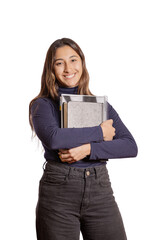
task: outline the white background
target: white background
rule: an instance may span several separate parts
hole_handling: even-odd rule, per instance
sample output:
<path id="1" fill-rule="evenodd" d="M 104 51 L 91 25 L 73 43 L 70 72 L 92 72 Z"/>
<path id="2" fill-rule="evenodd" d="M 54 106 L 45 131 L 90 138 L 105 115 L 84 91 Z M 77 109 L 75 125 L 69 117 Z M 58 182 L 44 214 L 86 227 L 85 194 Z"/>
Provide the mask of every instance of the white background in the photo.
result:
<path id="1" fill-rule="evenodd" d="M 78 1 L 74 0 L 48 1 L 6 1 L 1 2 L 0 11 L 1 36 L 0 53 L 1 86 L 0 96 L 1 122 L 0 126 L 1 140 L 0 205 L 0 215 L 1 239 L 5 240 L 12 239 L 22 240 L 36 239 L 35 224 L 35 210 L 38 194 L 38 184 L 42 173 L 43 153 L 36 139 L 31 141 L 31 131 L 28 121 L 28 105 L 31 99 L 37 95 L 40 89 L 40 80 L 46 53 L 51 43 L 59 38 L 68 37 L 76 41 L 82 49 L 86 57 L 87 68 L 90 74 L 90 90 L 97 95 L 107 95 L 110 102 L 117 111 L 123 121 L 135 138 L 139 148 L 139 153 L 137 158 L 109 160 L 108 167 L 113 189 L 121 212 L 129 240 L 156 240 L 160 239 L 159 221 L 160 217 L 160 199 L 159 188 L 160 178 L 159 174 L 160 168 L 160 147 L 159 106 L 160 102 L 158 80 L 160 80 L 160 12 L 159 1 L 137 0 L 131 1 L 120 0 Z"/>

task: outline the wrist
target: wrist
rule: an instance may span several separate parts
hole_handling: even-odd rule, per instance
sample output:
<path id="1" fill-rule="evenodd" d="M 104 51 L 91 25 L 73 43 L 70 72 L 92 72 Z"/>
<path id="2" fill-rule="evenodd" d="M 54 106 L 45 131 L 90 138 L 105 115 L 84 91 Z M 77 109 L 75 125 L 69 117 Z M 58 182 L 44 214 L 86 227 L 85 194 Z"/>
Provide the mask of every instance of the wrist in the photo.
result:
<path id="1" fill-rule="evenodd" d="M 86 155 L 90 155 L 91 151 L 91 144 L 90 143 L 85 146 L 87 146 L 86 151 Z"/>

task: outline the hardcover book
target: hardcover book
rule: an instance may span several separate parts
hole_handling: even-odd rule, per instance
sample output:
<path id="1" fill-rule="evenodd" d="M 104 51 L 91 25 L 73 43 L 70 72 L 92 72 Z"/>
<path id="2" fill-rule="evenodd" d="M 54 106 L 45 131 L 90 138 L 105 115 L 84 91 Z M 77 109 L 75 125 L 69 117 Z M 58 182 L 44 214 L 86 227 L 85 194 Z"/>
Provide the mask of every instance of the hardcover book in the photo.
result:
<path id="1" fill-rule="evenodd" d="M 107 120 L 107 97 L 105 96 L 98 96 L 82 95 L 66 94 L 62 94 L 60 98 L 61 121 L 61 128 L 74 128 L 91 127 L 100 125 L 103 121 Z"/>

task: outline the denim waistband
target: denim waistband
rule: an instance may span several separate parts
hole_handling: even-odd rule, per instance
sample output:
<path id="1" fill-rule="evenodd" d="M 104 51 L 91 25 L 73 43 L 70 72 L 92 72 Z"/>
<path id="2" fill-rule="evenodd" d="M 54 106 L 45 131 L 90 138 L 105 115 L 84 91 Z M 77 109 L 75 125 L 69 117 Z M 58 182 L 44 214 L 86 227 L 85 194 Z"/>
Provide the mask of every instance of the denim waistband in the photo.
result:
<path id="1" fill-rule="evenodd" d="M 98 176 L 103 174 L 104 173 L 108 173 L 106 166 L 106 165 L 95 166 L 95 167 L 84 168 L 70 167 L 70 166 L 63 163 L 49 160 L 47 160 L 47 161 L 44 165 L 44 171 L 48 171 L 50 172 L 55 171 L 61 173 L 63 173 L 67 175 L 76 175 L 78 177 L 82 177 L 82 178 L 95 175 L 98 177 Z"/>

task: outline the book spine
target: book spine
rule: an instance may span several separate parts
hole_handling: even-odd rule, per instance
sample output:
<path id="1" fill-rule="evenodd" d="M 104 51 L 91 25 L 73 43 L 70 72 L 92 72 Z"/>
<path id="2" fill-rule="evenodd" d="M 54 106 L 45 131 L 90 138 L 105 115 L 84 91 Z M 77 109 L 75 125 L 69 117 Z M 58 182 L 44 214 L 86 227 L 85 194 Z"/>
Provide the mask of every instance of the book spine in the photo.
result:
<path id="1" fill-rule="evenodd" d="M 61 113 L 61 128 L 63 128 L 63 109 L 62 105 L 63 103 L 62 96 L 60 96 L 60 102 L 59 109 Z"/>

